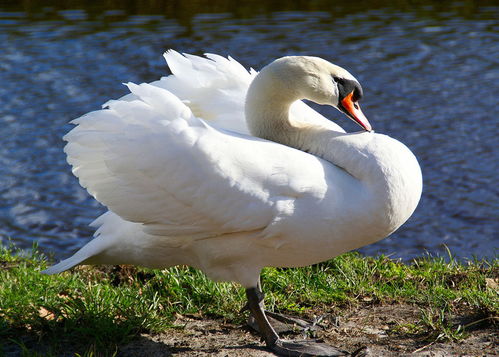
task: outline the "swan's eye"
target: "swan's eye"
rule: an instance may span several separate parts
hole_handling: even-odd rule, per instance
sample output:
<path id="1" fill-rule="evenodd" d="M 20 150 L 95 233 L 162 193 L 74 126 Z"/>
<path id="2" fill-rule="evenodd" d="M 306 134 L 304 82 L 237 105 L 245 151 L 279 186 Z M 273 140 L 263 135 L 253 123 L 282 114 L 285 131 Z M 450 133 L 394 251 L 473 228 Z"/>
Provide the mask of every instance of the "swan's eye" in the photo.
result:
<path id="1" fill-rule="evenodd" d="M 337 77 L 333 76 L 332 78 L 335 82 L 338 88 L 339 96 L 340 101 L 348 95 L 348 94 L 353 93 L 351 101 L 355 103 L 360 100 L 363 96 L 362 88 L 358 82 L 354 80 Z"/>
<path id="2" fill-rule="evenodd" d="M 334 82 L 339 83 L 337 84 L 341 84 L 345 81 L 341 78 L 333 76 L 332 78 Z"/>
<path id="3" fill-rule="evenodd" d="M 359 105 L 355 102 L 353 104 L 355 109 L 359 109 Z"/>

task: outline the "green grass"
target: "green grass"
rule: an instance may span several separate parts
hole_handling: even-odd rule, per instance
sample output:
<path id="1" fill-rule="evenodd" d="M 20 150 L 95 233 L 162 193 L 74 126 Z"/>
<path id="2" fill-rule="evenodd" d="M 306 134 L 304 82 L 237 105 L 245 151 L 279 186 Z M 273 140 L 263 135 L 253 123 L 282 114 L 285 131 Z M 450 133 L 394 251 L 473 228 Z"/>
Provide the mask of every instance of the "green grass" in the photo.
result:
<path id="1" fill-rule="evenodd" d="M 177 267 L 161 271 L 124 266 L 114 267 L 82 267 L 54 276 L 48 276 L 38 273 L 47 266 L 46 258 L 35 251 L 28 256 L 12 248 L 0 247 L 0 357 L 4 346 L 18 345 L 24 356 L 58 355 L 61 350 L 83 356 L 115 355 L 118 347 L 143 332 L 153 333 L 181 327 L 172 325 L 176 314 L 199 314 L 203 316 L 218 317 L 240 324 L 245 318 L 238 312 L 245 304 L 245 293 L 237 284 L 212 282 L 197 270 L 187 267 Z M 269 309 L 294 314 L 305 314 L 318 311 L 332 311 L 360 305 L 405 303 L 419 306 L 421 318 L 417 323 L 400 324 L 391 332 L 424 335 L 433 340 L 459 340 L 466 336 L 467 329 L 479 322 L 496 323 L 499 314 L 498 291 L 492 284 L 499 278 L 498 260 L 461 263 L 451 259 L 426 257 L 407 264 L 384 257 L 364 257 L 356 253 L 349 253 L 323 263 L 301 269 L 265 269 L 262 275 L 262 283 L 266 296 L 266 304 Z M 451 322 L 450 316 L 463 310 L 474 318 L 466 323 Z M 40 351 L 39 341 L 43 341 L 44 350 Z"/>

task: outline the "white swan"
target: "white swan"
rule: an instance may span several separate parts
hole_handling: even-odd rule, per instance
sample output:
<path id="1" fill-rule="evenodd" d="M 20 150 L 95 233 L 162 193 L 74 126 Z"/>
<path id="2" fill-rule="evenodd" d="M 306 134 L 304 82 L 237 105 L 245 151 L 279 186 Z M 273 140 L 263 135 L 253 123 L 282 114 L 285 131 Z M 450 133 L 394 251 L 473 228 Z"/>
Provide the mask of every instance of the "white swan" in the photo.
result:
<path id="1" fill-rule="evenodd" d="M 72 122 L 78 126 L 65 136 L 68 161 L 83 187 L 110 210 L 92 223 L 97 228 L 95 238 L 71 257 L 47 269 L 44 273 L 55 274 L 79 264 L 133 264 L 156 268 L 185 264 L 198 268 L 214 280 L 236 281 L 246 288 L 250 308 L 269 347 L 278 353 L 293 355 L 334 355 L 322 344 L 305 343 L 298 345 L 280 340 L 268 322 L 260 306 L 259 275 L 263 266 L 296 267 L 317 263 L 384 238 L 406 221 L 416 208 L 422 189 L 422 177 L 416 158 L 406 146 L 390 137 L 372 132 L 370 125 L 357 105 L 363 91 L 356 79 L 343 69 L 317 57 L 285 57 L 268 64 L 258 75 L 252 69 L 249 73 L 236 61 L 213 55 L 203 58 L 169 51 L 165 55 L 173 74 L 151 84 L 128 84 L 131 94 L 106 104 L 107 108 L 86 114 Z M 306 106 L 300 99 L 331 105 L 346 113 L 367 131 L 347 134 L 338 126 Z"/>

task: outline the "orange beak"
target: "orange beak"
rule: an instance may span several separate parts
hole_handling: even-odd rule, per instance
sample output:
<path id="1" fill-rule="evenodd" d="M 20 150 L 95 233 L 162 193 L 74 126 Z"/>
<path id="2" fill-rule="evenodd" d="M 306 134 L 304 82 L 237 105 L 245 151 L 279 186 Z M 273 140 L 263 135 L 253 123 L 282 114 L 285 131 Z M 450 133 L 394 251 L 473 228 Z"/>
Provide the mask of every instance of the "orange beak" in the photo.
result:
<path id="1" fill-rule="evenodd" d="M 340 101 L 343 111 L 364 129 L 367 131 L 372 131 L 372 127 L 368 120 L 362 112 L 358 103 L 352 100 L 353 95 L 353 91 L 343 98 L 345 99 Z"/>

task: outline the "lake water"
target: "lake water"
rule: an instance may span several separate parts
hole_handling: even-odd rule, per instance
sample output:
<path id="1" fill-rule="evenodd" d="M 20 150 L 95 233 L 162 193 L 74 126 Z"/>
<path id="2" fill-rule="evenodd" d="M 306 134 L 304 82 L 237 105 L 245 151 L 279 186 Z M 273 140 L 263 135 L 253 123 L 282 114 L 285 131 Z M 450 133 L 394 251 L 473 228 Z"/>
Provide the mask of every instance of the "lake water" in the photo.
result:
<path id="1" fill-rule="evenodd" d="M 418 2 L 418 7 L 405 6 L 404 0 L 385 7 L 372 8 L 369 1 L 350 2 L 296 2 L 276 8 L 259 1 L 246 5 L 230 2 L 215 5 L 201 1 L 155 1 L 153 6 L 145 7 L 138 1 L 126 1 L 126 7 L 119 10 L 120 1 L 90 7 L 81 1 L 54 2 L 52 7 L 38 7 L 28 0 L 21 5 L 0 5 L 0 235 L 3 244 L 11 240 L 16 246 L 27 248 L 36 240 L 44 252 L 53 252 L 56 258 L 65 257 L 88 241 L 94 231 L 87 224 L 104 211 L 79 185 L 65 161 L 62 137 L 71 127 L 70 120 L 99 107 L 110 98 L 116 98 L 126 93 L 123 82 L 149 82 L 169 73 L 161 54 L 168 48 L 197 55 L 206 52 L 230 55 L 245 65 L 258 69 L 278 57 L 291 54 L 306 54 L 319 56 L 345 67 L 359 79 L 364 88 L 363 109 L 376 131 L 390 135 L 405 143 L 418 157 L 424 174 L 424 193 L 419 206 L 412 218 L 388 239 L 362 249 L 365 254 L 386 254 L 407 259 L 427 253 L 445 255 L 445 246 L 462 258 L 491 257 L 499 244 L 498 128 L 497 107 L 499 95 L 499 44 L 497 18 L 499 7 L 479 6 L 472 2 L 446 2 L 435 7 L 429 1 Z M 319 107 L 320 111 L 351 131 L 359 129 L 334 109 Z"/>

